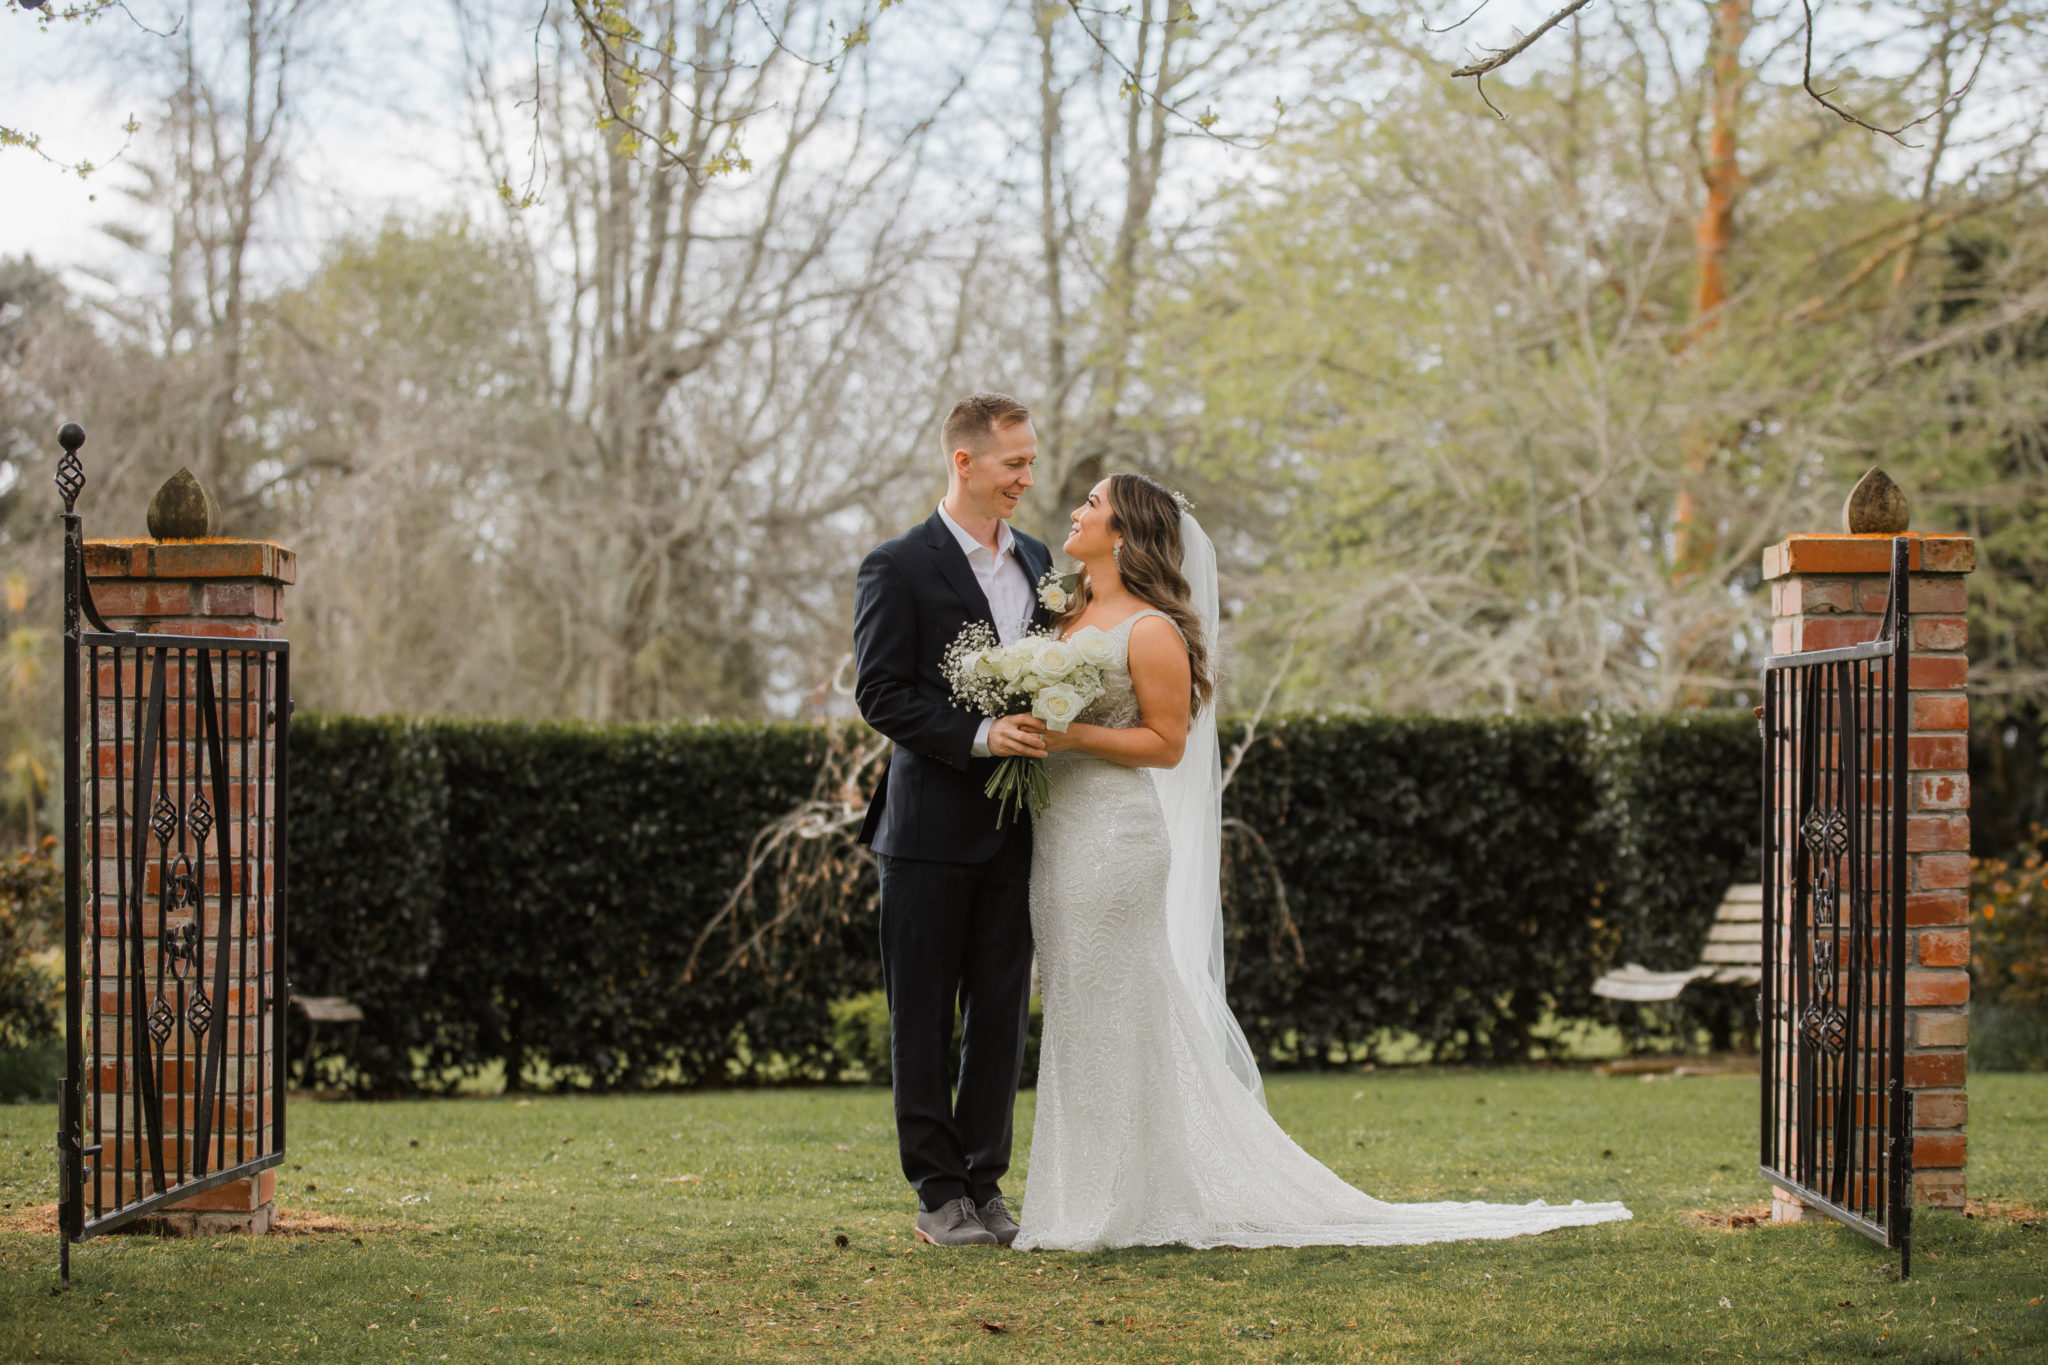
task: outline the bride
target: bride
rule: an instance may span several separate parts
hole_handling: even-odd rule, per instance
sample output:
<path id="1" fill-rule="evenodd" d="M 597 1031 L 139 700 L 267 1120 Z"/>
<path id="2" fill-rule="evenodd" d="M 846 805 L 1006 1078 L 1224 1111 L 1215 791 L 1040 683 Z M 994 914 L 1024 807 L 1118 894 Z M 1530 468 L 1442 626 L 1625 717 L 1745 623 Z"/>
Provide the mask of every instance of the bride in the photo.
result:
<path id="1" fill-rule="evenodd" d="M 1074 514 L 1064 550 L 1084 566 L 1083 584 L 1058 623 L 1063 634 L 1099 627 L 1114 644 L 1103 692 L 1065 733 L 1045 731 L 1051 807 L 1035 816 L 1029 911 L 1043 980 L 1044 1034 L 1020 1248 L 1087 1250 L 1140 1245 L 1234 1246 L 1377 1245 L 1510 1236 L 1631 1217 L 1621 1204 L 1386 1203 L 1351 1187 L 1293 1142 L 1266 1111 L 1256 1062 L 1223 997 L 1219 870 L 1221 774 L 1211 703 L 1218 608 L 1214 547 L 1166 488 L 1145 476 L 1118 473 L 1100 482 Z"/>

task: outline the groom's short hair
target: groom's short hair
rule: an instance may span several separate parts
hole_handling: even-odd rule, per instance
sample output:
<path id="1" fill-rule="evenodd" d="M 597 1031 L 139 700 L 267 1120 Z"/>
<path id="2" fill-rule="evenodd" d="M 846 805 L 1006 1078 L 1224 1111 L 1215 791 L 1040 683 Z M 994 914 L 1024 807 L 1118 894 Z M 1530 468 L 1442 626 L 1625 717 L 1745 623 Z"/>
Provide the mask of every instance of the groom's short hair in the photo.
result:
<path id="1" fill-rule="evenodd" d="M 1029 420 L 1029 409 L 1016 399 L 1000 393 L 981 392 L 962 399 L 953 406 L 945 421 L 942 434 L 946 457 L 950 460 L 953 451 L 964 449 L 976 454 L 982 453 L 995 432 Z"/>

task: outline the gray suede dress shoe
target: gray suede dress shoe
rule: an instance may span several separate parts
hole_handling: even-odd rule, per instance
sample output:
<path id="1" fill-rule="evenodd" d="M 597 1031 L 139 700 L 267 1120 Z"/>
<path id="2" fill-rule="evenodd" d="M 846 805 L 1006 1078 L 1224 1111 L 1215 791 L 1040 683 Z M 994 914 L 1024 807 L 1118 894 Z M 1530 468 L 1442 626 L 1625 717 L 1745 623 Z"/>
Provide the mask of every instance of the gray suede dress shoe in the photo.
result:
<path id="1" fill-rule="evenodd" d="M 918 1241 L 938 1246 L 989 1246 L 997 1244 L 997 1237 L 983 1226 L 977 1215 L 974 1203 L 968 1197 L 961 1197 L 944 1203 L 933 1211 L 920 1210 L 916 1218 L 915 1233 Z"/>
<path id="2" fill-rule="evenodd" d="M 999 1193 L 978 1207 L 977 1214 L 980 1222 L 987 1231 L 994 1236 L 998 1244 L 1006 1247 L 1012 1244 L 1020 1231 L 1020 1226 L 1007 1207 L 1003 1196 Z"/>

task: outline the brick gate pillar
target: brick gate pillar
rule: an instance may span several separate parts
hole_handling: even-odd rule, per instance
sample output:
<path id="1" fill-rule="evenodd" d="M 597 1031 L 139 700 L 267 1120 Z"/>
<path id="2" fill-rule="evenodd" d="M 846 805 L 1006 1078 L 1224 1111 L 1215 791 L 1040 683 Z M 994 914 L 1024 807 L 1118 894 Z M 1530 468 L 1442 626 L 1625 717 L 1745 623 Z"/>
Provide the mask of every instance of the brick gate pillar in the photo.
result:
<path id="1" fill-rule="evenodd" d="M 251 639 L 282 638 L 284 593 L 296 576 L 295 554 L 273 543 L 220 537 L 177 539 L 168 534 L 162 539 L 86 541 L 84 565 L 96 606 L 113 629 L 190 636 Z M 156 1230 L 178 1234 L 270 1230 L 274 1217 L 274 1169 L 201 1192 L 144 1222 Z M 236 1065 L 227 1073 L 222 1096 L 222 1115 L 238 1109 L 269 1127 L 275 1120 L 261 1091 L 270 1083 L 260 1067 Z M 275 925 L 235 941 L 230 992 L 256 991 L 256 979 L 274 959 Z M 174 1129 L 192 1130 L 196 1081 L 188 1075 L 183 1095 L 164 1095 L 165 1142 L 172 1142 Z M 268 1012 L 248 1022 L 248 1047 L 261 1058 L 282 1045 Z M 124 857 L 123 850 L 101 849 L 107 891 L 97 913 L 119 924 L 111 858 Z M 273 885 L 275 839 L 266 836 L 260 862 L 251 855 L 250 877 L 267 890 Z M 102 1036 L 114 1037 L 123 1000 L 103 997 L 98 1006 Z M 274 780 L 262 795 L 254 818 L 275 834 Z M 108 739 L 94 758 L 101 773 L 115 774 L 122 768 Z M 110 1149 L 100 1164 L 104 1173 L 121 1163 L 132 1170 L 137 1154 Z M 152 506 L 151 529 L 169 529 Z M 132 697 L 139 681 L 130 672 L 123 685 Z M 107 1202 L 114 1203 L 114 1188 L 102 1174 Z M 180 683 L 172 682 L 170 701 L 177 706 Z M 250 775 L 237 774 L 238 797 Z M 102 1140 L 112 1144 L 110 1116 Z"/>
<path id="2" fill-rule="evenodd" d="M 1968 1040 L 1970 847 L 1965 576 L 1975 568 L 1975 541 L 1963 535 L 1911 534 L 1909 605 L 1909 660 L 1907 978 L 1906 1083 L 1914 1095 L 1914 1201 L 1917 1206 L 1961 1209 L 1965 1196 L 1966 1045 Z M 1763 551 L 1763 576 L 1772 589 L 1773 653 L 1810 651 L 1863 643 L 1876 637 L 1887 600 L 1892 533 L 1795 535 Z M 1773 1216 L 1796 1220 L 1801 1210 L 1780 1190 Z"/>

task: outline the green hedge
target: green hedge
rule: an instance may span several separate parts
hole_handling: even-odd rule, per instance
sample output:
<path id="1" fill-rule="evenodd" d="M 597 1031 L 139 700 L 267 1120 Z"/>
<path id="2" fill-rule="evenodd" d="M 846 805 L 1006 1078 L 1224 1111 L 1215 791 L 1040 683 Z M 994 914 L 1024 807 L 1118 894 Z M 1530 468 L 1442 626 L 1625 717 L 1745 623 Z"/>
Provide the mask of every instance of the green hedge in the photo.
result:
<path id="1" fill-rule="evenodd" d="M 1583 1013 L 1595 971 L 1591 894 L 1601 856 L 1594 840 L 1598 807 L 1584 724 L 1568 720 L 1482 721 L 1406 717 L 1286 721 L 1260 733 L 1226 795 L 1226 815 L 1250 828 L 1230 830 L 1232 1002 L 1253 1045 L 1313 1064 L 1336 1049 L 1354 1053 L 1388 1028 L 1411 1032 L 1444 1054 L 1509 1057 L 1527 1054 L 1530 1030 L 1546 1012 Z M 1278 908 L 1269 867 L 1248 845 L 1255 830 L 1277 866 L 1302 952 L 1272 932 Z"/>
<path id="2" fill-rule="evenodd" d="M 843 1002 L 879 985 L 871 872 L 853 871 L 839 912 L 779 939 L 768 962 L 682 980 L 693 942 L 738 879 L 753 834 L 809 794 L 826 743 L 822 729 L 782 725 L 624 726 L 303 718 L 293 725 L 291 975 L 300 994 L 348 994 L 366 1007 L 362 1030 L 320 1036 L 321 1067 L 363 1090 L 440 1086 L 498 1064 L 514 1086 L 535 1075 L 598 1087 L 837 1075 L 865 1059 Z M 1295 718 L 1266 725 L 1248 749 L 1226 801 L 1232 1000 L 1256 1045 L 1282 1065 L 1360 1056 L 1398 1032 L 1442 1057 L 1523 1058 L 1545 1018 L 1614 1018 L 1640 1033 L 1652 1022 L 1592 998 L 1590 982 L 1610 962 L 1689 965 L 1725 883 L 1754 877 L 1758 751 L 1749 718 L 1497 719 Z M 1687 1013 L 1663 1012 L 1659 1027 L 1727 1026 L 1729 1004 L 1689 995 Z"/>
<path id="3" fill-rule="evenodd" d="M 363 1007 L 365 1020 L 348 1035 L 316 1038 L 337 1062 L 346 1061 L 358 1086 L 386 1090 L 409 1088 L 419 1050 L 433 1045 L 444 1010 L 443 886 L 448 787 L 435 729 L 413 720 L 312 716 L 293 719 L 289 823 L 292 919 L 288 927 L 289 973 L 295 993 L 305 996 L 346 996 Z M 305 1023 L 293 1014 L 289 1056 L 305 1055 Z"/>
<path id="4" fill-rule="evenodd" d="M 1747 713 L 1702 712 L 1662 716 L 1602 716 L 1592 729 L 1595 760 L 1602 782 L 1601 841 L 1609 852 L 1612 883 L 1601 889 L 1603 916 L 1619 936 L 1611 956 L 1617 963 L 1638 962 L 1663 971 L 1693 966 L 1728 882 L 1758 880 L 1761 833 L 1761 749 L 1756 720 Z M 1756 1033 L 1755 989 L 1698 983 L 1686 989 L 1677 1008 L 1659 1006 L 1653 1019 L 1637 1006 L 1611 1007 L 1633 1035 L 1705 1027 L 1719 1049 Z"/>
<path id="5" fill-rule="evenodd" d="M 313 718 L 293 723 L 291 976 L 298 994 L 346 994 L 365 1007 L 361 1034 L 329 1033 L 318 1039 L 324 1065 L 364 1091 L 447 1085 L 496 1064 L 515 1088 L 533 1074 L 595 1087 L 700 1082 L 758 1075 L 768 1063 L 813 1076 L 834 1070 L 829 1002 L 878 985 L 872 928 L 856 897 L 832 933 L 780 950 L 774 976 L 744 970 L 686 985 L 681 973 L 698 934 L 738 880 L 753 833 L 809 793 L 823 734 L 806 726 L 627 726 Z"/>

